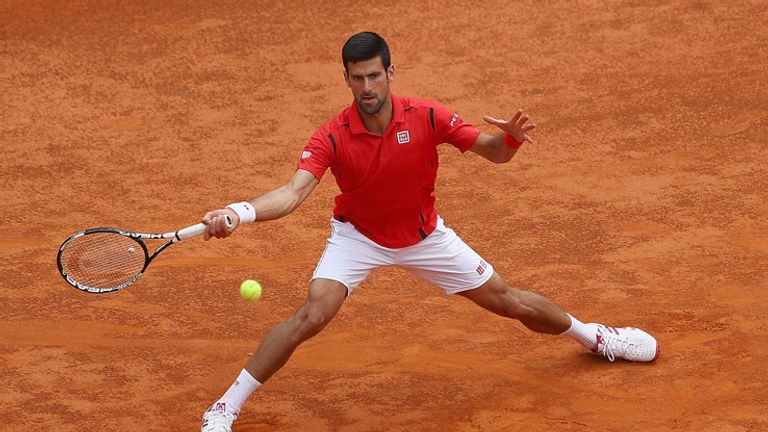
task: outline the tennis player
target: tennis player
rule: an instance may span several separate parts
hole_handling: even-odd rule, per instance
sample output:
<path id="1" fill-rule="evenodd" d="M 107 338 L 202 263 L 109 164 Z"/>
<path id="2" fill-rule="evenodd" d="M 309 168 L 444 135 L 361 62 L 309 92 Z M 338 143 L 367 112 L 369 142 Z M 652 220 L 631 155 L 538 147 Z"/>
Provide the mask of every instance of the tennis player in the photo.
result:
<path id="1" fill-rule="evenodd" d="M 236 222 L 235 227 L 256 221 L 274 220 L 290 214 L 309 196 L 329 167 L 340 189 L 331 221 L 331 235 L 310 282 L 307 300 L 294 314 L 271 330 L 228 390 L 203 415 L 201 432 L 230 431 L 245 400 L 286 363 L 293 352 L 301 343 L 321 331 L 335 315 L 345 300 L 375 268 L 393 265 L 401 266 L 450 294 L 457 294 L 498 315 L 515 319 L 533 331 L 571 338 L 587 349 L 612 361 L 622 359 L 638 362 L 653 362 L 659 354 L 657 342 L 651 335 L 637 328 L 617 328 L 594 323 L 583 323 L 540 295 L 510 287 L 487 261 L 461 240 L 436 212 L 434 191 L 439 162 L 437 145 L 448 142 L 463 153 L 469 151 L 495 163 L 509 162 L 524 142 L 532 142 L 529 134 L 535 127 L 521 110 L 506 121 L 486 116 L 483 120 L 501 129 L 497 136 L 488 135 L 462 120 L 456 113 L 435 101 L 396 96 L 389 91 L 396 74 L 386 42 L 376 33 L 362 32 L 349 37 L 342 50 L 345 82 L 352 92 L 355 101 L 330 121 L 316 130 L 301 153 L 296 172 L 285 185 L 245 202 L 235 203 L 205 215 L 203 221 L 207 227 L 205 238 L 229 236 L 235 228 L 229 228 L 225 222 L 226 214 Z"/>

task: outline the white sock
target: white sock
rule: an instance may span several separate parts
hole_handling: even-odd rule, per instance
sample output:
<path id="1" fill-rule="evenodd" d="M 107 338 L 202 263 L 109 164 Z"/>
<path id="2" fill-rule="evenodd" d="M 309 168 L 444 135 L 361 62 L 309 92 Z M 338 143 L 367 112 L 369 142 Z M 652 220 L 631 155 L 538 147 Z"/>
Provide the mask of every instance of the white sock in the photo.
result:
<path id="1" fill-rule="evenodd" d="M 597 342 L 597 326 L 593 324 L 584 324 L 569 314 L 568 315 L 571 319 L 571 327 L 560 335 L 571 337 L 581 344 L 581 345 L 590 350 L 596 348 Z"/>
<path id="2" fill-rule="evenodd" d="M 252 392 L 259 388 L 262 384 L 257 380 L 251 376 L 249 372 L 245 369 L 243 369 L 238 377 L 225 393 L 218 401 L 226 403 L 226 409 L 228 412 L 238 415 L 242 406 L 246 399 L 250 396 Z"/>

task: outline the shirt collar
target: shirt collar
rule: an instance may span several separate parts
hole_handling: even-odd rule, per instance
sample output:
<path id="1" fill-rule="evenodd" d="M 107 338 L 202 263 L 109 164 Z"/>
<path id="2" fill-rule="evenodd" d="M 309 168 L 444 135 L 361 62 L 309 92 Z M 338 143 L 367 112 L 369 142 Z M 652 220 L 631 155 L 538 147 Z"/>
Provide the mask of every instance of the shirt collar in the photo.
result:
<path id="1" fill-rule="evenodd" d="M 358 109 L 357 105 L 353 99 L 351 107 L 352 108 L 350 114 L 349 119 L 351 131 L 354 134 L 369 133 L 365 127 Z M 390 93 L 390 98 L 392 103 L 393 111 L 392 123 L 400 123 L 404 122 L 404 113 L 403 102 L 401 98 Z"/>

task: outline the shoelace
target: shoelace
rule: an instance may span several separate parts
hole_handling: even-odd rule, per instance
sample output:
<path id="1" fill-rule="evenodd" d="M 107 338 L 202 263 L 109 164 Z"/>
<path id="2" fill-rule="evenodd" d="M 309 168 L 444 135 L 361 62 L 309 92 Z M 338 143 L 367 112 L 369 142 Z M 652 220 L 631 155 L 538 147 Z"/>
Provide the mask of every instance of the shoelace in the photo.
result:
<path id="1" fill-rule="evenodd" d="M 623 356 L 634 351 L 637 347 L 629 342 L 628 338 L 610 334 L 609 332 L 601 331 L 600 336 L 603 346 L 602 354 L 607 357 L 609 361 L 614 362 L 617 355 Z"/>
<path id="2" fill-rule="evenodd" d="M 207 423 L 206 430 L 212 432 L 231 432 L 231 427 L 232 423 L 236 420 L 237 416 L 231 413 L 218 411 L 218 412 L 213 413 L 206 418 Z"/>

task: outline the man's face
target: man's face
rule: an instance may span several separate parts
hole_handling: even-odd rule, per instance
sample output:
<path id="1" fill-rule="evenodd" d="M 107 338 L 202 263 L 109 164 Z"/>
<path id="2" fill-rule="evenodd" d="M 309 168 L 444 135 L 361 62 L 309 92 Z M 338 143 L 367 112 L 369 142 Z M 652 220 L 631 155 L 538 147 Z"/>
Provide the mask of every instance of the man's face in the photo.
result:
<path id="1" fill-rule="evenodd" d="M 380 55 L 372 59 L 358 62 L 350 62 L 347 66 L 348 70 L 344 74 L 346 83 L 352 91 L 356 103 L 360 111 L 369 114 L 375 114 L 380 111 L 389 96 L 389 84 L 394 78 L 394 65 L 390 65 L 389 69 L 385 70 Z"/>

